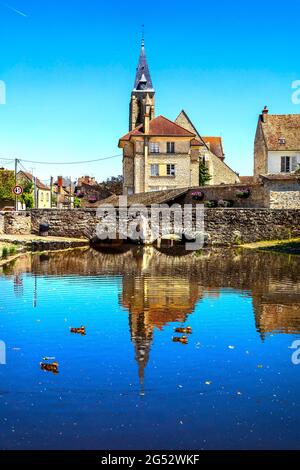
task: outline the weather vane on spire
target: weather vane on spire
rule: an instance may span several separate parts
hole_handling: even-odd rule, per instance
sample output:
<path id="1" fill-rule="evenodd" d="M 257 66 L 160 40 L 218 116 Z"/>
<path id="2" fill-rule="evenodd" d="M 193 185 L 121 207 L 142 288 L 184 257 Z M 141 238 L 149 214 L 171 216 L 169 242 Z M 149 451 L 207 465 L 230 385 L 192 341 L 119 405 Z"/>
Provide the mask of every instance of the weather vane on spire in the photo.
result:
<path id="1" fill-rule="evenodd" d="M 142 46 L 144 46 L 145 42 L 145 26 L 146 25 L 142 24 Z"/>

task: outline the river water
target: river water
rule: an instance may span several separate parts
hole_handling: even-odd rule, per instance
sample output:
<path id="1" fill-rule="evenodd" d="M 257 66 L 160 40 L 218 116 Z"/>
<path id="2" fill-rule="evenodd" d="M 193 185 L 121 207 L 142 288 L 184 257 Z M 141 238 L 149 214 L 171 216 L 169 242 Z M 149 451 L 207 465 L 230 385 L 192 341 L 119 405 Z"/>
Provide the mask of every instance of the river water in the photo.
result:
<path id="1" fill-rule="evenodd" d="M 0 449 L 166 449 L 300 449 L 300 405 L 299 401 L 300 369 L 295 341 L 300 341 L 300 257 L 262 252 L 224 250 L 185 255 L 176 249 L 172 251 L 147 247 L 130 249 L 122 253 L 108 254 L 89 249 L 45 254 L 25 255 L 0 273 L 0 360 L 7 363 L 0 365 Z M 40 362 L 58 363 L 58 374 L 41 370 Z M 174 342 L 173 337 L 182 338 L 183 334 L 173 330 L 191 326 L 191 334 L 185 334 L 187 342 Z M 86 327 L 86 335 L 71 333 L 70 328 Z"/>

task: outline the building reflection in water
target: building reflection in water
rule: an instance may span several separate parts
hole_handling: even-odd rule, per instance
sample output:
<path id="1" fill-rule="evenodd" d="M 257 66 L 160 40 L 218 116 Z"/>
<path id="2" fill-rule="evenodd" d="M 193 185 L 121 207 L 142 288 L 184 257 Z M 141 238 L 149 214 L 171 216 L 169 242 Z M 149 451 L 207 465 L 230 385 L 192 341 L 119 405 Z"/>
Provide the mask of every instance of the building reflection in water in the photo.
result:
<path id="1" fill-rule="evenodd" d="M 89 283 L 103 275 L 108 276 L 122 276 L 122 291 L 119 302 L 128 311 L 130 336 L 134 346 L 140 381 L 143 386 L 146 366 L 148 362 L 155 329 L 163 329 L 165 325 L 177 322 L 184 324 L 193 312 L 196 304 L 205 296 L 217 297 L 223 289 L 232 289 L 252 298 L 256 327 L 262 339 L 271 333 L 300 333 L 300 276 L 299 257 L 259 252 L 224 250 L 205 252 L 200 256 L 195 253 L 190 253 L 185 256 L 175 250 L 171 256 L 152 247 L 140 248 L 136 247 L 120 254 L 107 254 L 90 249 L 56 253 L 50 253 L 47 257 L 36 255 L 26 255 L 18 260 L 5 274 L 14 276 L 14 287 L 16 295 L 20 295 L 22 288 L 22 274 L 28 272 L 35 274 L 36 278 L 41 275 L 54 276 L 68 275 L 89 276 Z M 38 294 L 38 283 L 35 283 L 35 299 Z"/>

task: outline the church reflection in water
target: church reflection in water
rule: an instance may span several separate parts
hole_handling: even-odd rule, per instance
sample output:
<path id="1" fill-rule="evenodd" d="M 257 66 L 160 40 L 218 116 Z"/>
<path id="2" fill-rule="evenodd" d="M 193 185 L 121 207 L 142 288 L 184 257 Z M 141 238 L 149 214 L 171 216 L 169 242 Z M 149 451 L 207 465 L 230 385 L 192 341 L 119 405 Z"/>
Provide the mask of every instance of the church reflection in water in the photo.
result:
<path id="1" fill-rule="evenodd" d="M 156 329 L 163 329 L 165 325 L 177 322 L 185 323 L 194 311 L 196 305 L 203 297 L 211 296 L 218 297 L 223 289 L 230 289 L 241 292 L 252 299 L 256 328 L 262 340 L 270 333 L 300 334 L 300 276 L 299 257 L 263 252 L 224 250 L 214 250 L 200 255 L 195 253 L 183 254 L 175 249 L 171 256 L 152 247 L 140 248 L 134 247 L 123 253 L 113 254 L 102 253 L 91 249 L 57 253 L 50 253 L 46 255 L 27 255 L 17 260 L 14 265 L 6 269 L 6 275 L 15 277 L 15 295 L 22 295 L 22 275 L 27 272 L 35 274 L 37 279 L 40 275 L 54 276 L 67 275 L 88 276 L 96 278 L 100 276 L 122 276 L 122 291 L 118 302 L 128 311 L 130 336 L 134 346 L 140 381 L 143 383 L 145 370 L 149 358 L 151 346 Z M 37 291 L 33 298 L 38 301 Z M 38 289 L 37 281 L 34 289 Z"/>

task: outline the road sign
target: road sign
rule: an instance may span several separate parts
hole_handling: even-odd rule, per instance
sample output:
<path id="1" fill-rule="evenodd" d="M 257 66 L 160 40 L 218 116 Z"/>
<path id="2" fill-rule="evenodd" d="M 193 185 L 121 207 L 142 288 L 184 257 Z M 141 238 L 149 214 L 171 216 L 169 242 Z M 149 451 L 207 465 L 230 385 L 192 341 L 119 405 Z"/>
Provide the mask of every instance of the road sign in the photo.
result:
<path id="1" fill-rule="evenodd" d="M 20 186 L 18 185 L 14 187 L 13 192 L 16 196 L 19 196 L 23 194 L 23 188 Z"/>

